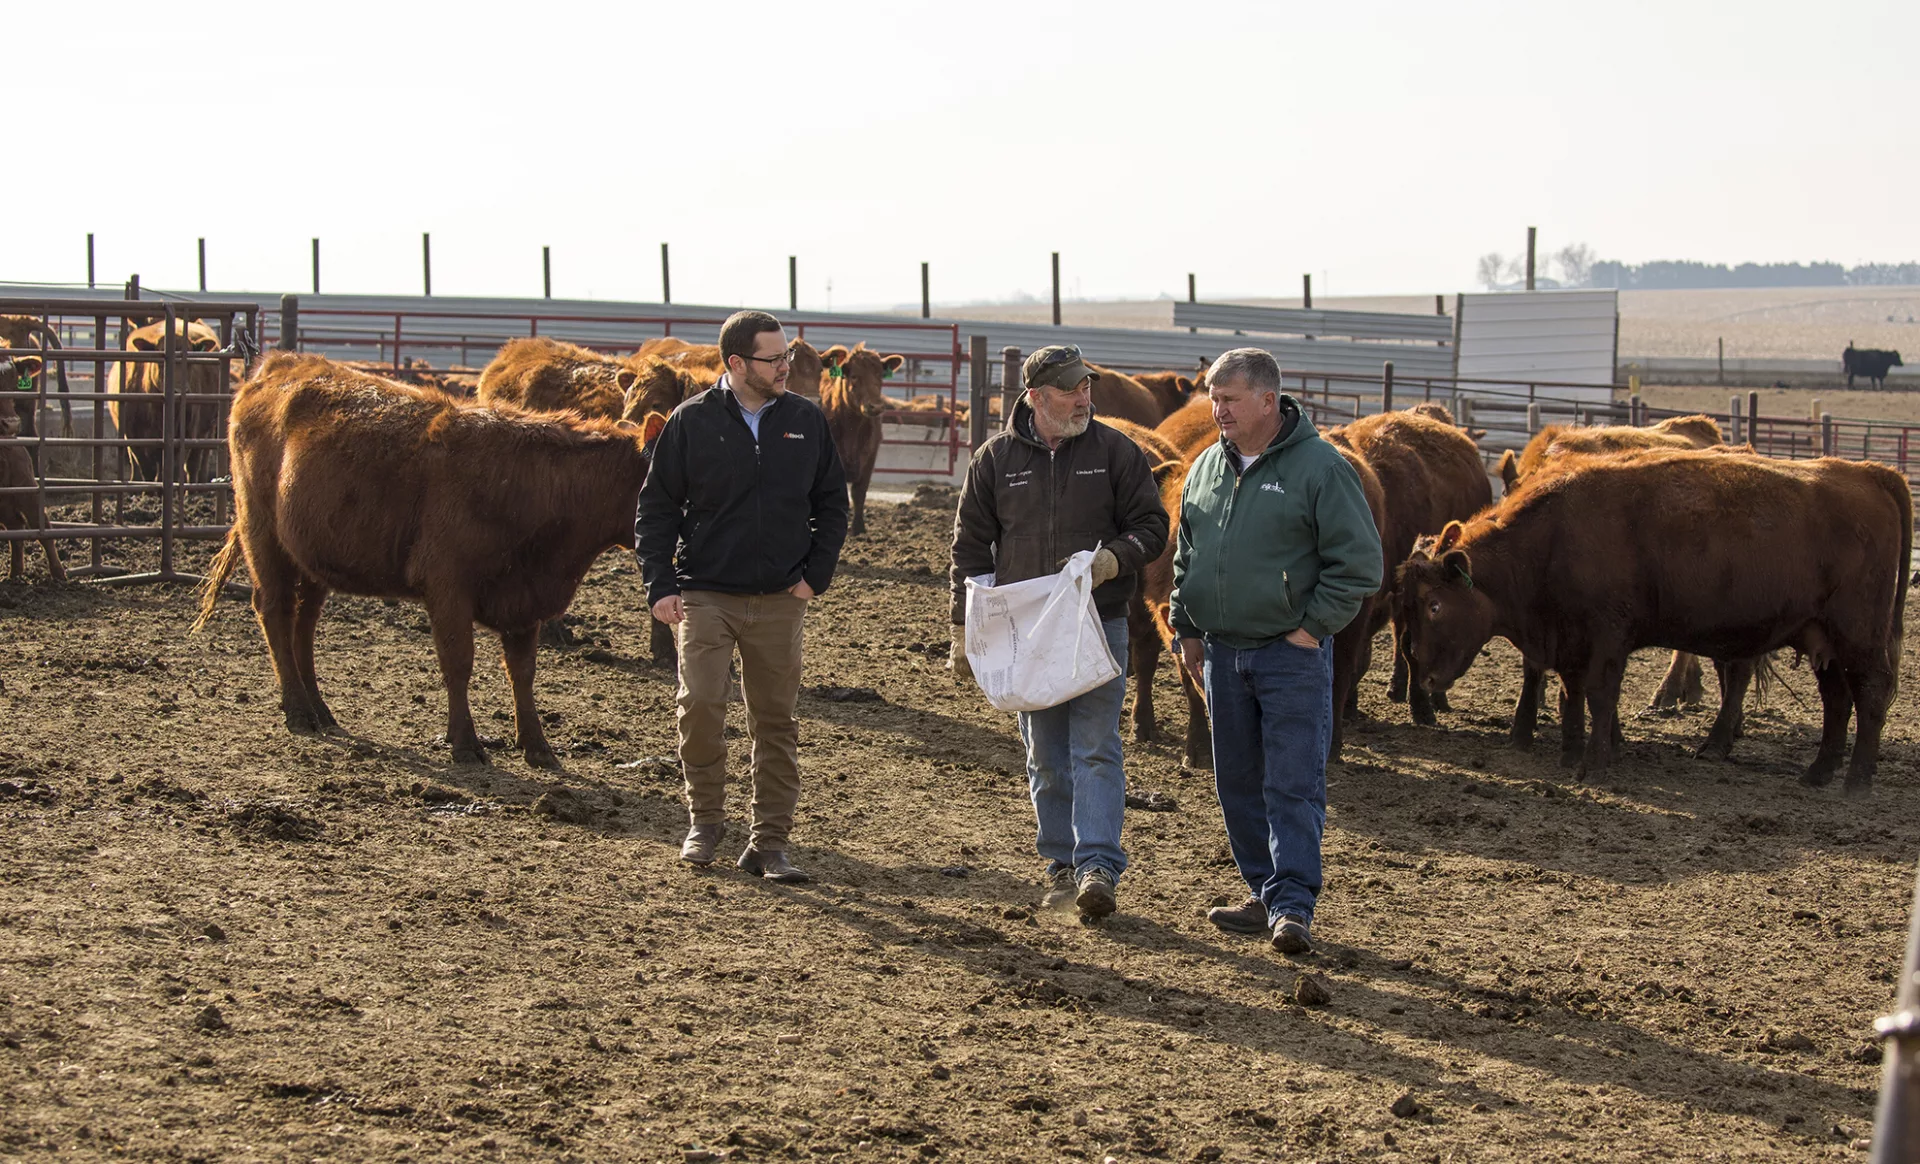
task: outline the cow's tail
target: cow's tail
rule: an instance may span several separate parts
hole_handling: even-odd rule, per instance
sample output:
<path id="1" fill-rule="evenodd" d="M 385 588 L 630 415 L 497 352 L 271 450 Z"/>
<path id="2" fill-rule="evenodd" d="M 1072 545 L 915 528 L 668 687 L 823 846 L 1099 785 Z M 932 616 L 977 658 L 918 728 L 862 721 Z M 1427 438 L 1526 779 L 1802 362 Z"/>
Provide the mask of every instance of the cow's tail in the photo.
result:
<path id="1" fill-rule="evenodd" d="M 190 633 L 199 633 L 213 616 L 218 599 L 227 581 L 243 559 L 239 528 L 237 523 L 230 531 L 226 541 L 210 568 L 199 594 L 199 613 L 190 629 Z"/>
<path id="2" fill-rule="evenodd" d="M 1752 702 L 1756 708 L 1764 706 L 1771 696 L 1775 686 L 1783 681 L 1774 663 L 1774 652 L 1759 656 L 1752 661 L 1753 671 Z"/>

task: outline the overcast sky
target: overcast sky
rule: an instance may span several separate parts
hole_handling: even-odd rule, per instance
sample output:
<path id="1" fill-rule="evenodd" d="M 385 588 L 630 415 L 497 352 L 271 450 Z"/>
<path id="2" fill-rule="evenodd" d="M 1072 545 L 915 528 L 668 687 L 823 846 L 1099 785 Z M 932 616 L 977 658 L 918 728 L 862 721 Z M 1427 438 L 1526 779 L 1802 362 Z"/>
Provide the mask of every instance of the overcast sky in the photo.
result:
<path id="1" fill-rule="evenodd" d="M 207 237 L 211 288 L 298 292 L 308 287 L 309 238 L 321 237 L 325 291 L 412 292 L 420 287 L 420 232 L 431 231 L 438 293 L 539 295 L 541 245 L 553 246 L 555 295 L 657 300 L 660 242 L 671 242 L 676 301 L 784 305 L 787 255 L 799 255 L 802 306 L 841 307 L 917 302 L 919 262 L 930 261 L 936 302 L 1047 294 L 1049 251 L 1061 251 L 1065 293 L 1093 299 L 1183 294 L 1191 270 L 1204 297 L 1296 294 L 1303 271 L 1324 295 L 1470 290 L 1479 254 L 1523 249 L 1527 225 L 1538 225 L 1544 253 L 1578 240 L 1611 259 L 1910 261 L 1920 258 L 1913 46 L 1920 43 L 1920 2 L 1655 2 L 1124 3 L 674 3 L 388 3 L 27 5 L 9 15 L 15 82 L 30 81 L 36 121 L 17 121 L 0 280 L 83 281 L 85 232 L 95 231 L 100 280 L 193 287 L 196 237 Z"/>

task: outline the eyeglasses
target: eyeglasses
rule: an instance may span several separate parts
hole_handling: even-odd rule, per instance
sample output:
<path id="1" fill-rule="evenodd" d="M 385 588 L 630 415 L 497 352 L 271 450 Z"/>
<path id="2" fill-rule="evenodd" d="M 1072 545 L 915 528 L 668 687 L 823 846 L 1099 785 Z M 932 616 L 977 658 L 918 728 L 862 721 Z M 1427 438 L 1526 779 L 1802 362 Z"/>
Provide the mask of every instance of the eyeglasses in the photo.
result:
<path id="1" fill-rule="evenodd" d="M 749 355 L 743 356 L 744 359 L 775 364 L 785 363 L 790 365 L 794 358 L 794 353 L 790 349 L 776 356 L 764 357 Z"/>

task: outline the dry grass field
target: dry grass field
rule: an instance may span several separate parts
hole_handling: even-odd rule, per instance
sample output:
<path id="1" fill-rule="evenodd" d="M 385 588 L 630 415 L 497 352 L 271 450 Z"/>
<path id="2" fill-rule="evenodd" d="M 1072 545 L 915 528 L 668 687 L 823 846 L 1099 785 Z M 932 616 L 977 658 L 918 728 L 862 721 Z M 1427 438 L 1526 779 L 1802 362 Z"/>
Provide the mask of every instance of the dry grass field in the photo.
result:
<path id="1" fill-rule="evenodd" d="M 1909 693 L 1896 706 L 1871 800 L 1796 783 L 1819 730 L 1811 680 L 1795 669 L 1725 764 L 1692 759 L 1708 714 L 1629 720 L 1624 759 L 1597 784 L 1505 743 L 1503 726 L 1521 676 L 1512 650 L 1496 645 L 1455 690 L 1442 730 L 1414 729 L 1376 671 L 1361 686 L 1368 717 L 1329 776 L 1328 878 L 1312 956 L 1293 961 L 1207 926 L 1204 908 L 1239 896 L 1208 774 L 1183 769 L 1175 743 L 1128 743 L 1131 810 L 1120 913 L 1099 928 L 1033 912 L 1039 873 L 1015 727 L 944 670 L 950 495 L 879 507 L 809 620 L 797 858 L 818 880 L 790 888 L 676 862 L 685 817 L 672 760 L 673 674 L 645 660 L 641 591 L 631 561 L 609 554 L 590 575 L 568 620 L 579 645 L 543 655 L 536 688 L 566 770 L 536 772 L 508 752 L 488 766 L 453 766 L 437 744 L 445 703 L 419 608 L 336 599 L 320 624 L 320 679 L 351 736 L 292 737 L 281 726 L 264 647 L 245 603 L 228 600 L 198 638 L 185 591 L 11 583 L 0 599 L 0 1155 L 29 1159 L 445 1161 L 1224 1161 L 1861 1160 L 1877 1082 L 1870 1022 L 1891 1003 L 1920 833 L 1920 721 Z M 473 694 L 481 724 L 508 731 L 505 677 L 482 662 Z M 1627 701 L 1644 704 L 1665 663 L 1647 651 L 1629 669 Z M 1173 735 L 1183 701 L 1163 668 L 1160 729 Z M 1300 1002 L 1309 978 L 1331 997 Z"/>
<path id="2" fill-rule="evenodd" d="M 1620 352 L 1622 356 L 1711 357 L 1724 337 L 1727 358 L 1835 359 L 1850 341 L 1861 347 L 1912 349 L 1920 357 L 1920 287 L 1720 290 L 1621 291 Z M 1071 325 L 1140 328 L 1172 327 L 1171 300 L 1066 303 L 1062 321 Z M 1316 298 L 1315 307 L 1346 310 L 1427 313 L 1434 309 L 1432 295 Z M 962 317 L 1036 323 L 1051 319 L 1049 303 L 943 306 L 940 311 Z M 1232 302 L 1279 307 L 1300 307 L 1299 298 L 1244 298 Z M 1452 292 L 1447 292 L 1447 307 L 1452 311 Z"/>

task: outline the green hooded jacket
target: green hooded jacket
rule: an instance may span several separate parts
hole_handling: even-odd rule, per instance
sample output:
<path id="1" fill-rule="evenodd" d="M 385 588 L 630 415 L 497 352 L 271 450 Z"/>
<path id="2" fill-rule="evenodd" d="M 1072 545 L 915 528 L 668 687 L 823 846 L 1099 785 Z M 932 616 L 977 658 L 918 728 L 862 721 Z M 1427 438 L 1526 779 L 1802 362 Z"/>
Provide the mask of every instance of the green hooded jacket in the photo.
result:
<path id="1" fill-rule="evenodd" d="M 1301 627 L 1320 639 L 1336 634 L 1355 617 L 1363 600 L 1382 586 L 1382 547 L 1358 475 L 1335 447 L 1322 438 L 1292 396 L 1280 395 L 1281 408 L 1296 418 L 1243 472 L 1224 439 L 1200 453 L 1184 483 L 1178 522 L 1170 618 L 1181 638 L 1204 637 L 1236 649 L 1258 649 Z"/>

